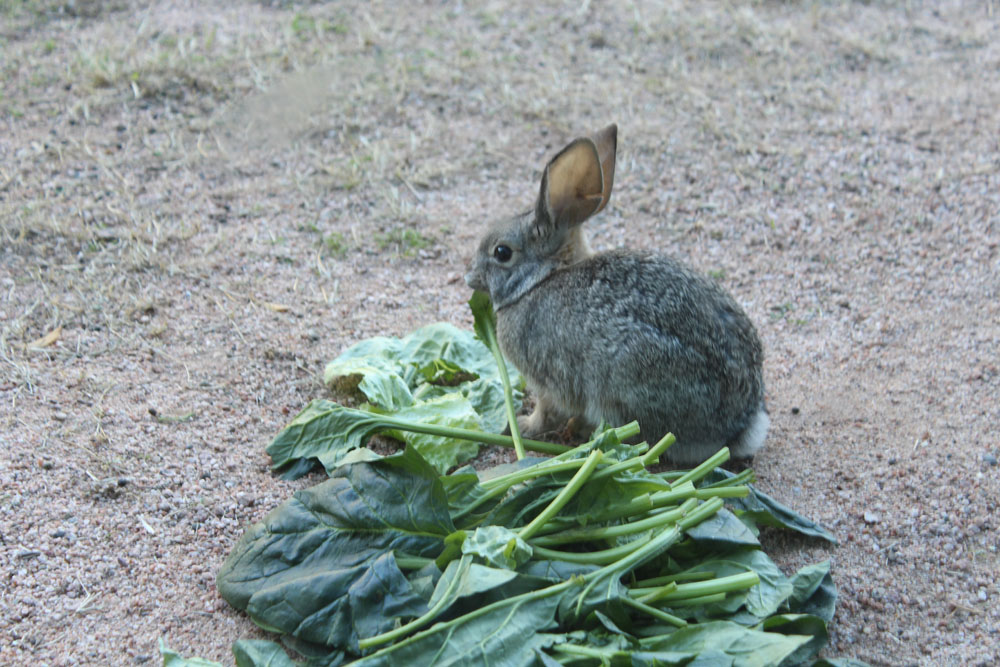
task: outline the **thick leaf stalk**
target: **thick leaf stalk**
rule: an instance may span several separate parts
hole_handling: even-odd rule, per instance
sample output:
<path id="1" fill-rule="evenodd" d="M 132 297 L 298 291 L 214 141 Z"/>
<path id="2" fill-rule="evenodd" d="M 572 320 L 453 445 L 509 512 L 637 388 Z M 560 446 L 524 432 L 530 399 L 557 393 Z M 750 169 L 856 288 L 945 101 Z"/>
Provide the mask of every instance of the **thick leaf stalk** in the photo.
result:
<path id="1" fill-rule="evenodd" d="M 485 293 L 476 291 L 470 299 L 469 304 L 474 316 L 474 327 L 477 334 L 485 345 L 489 348 L 497 364 L 503 388 L 508 424 L 518 460 L 523 459 L 526 455 L 516 418 L 516 410 L 514 405 L 512 388 L 506 365 L 496 337 L 496 320 L 489 297 Z"/>

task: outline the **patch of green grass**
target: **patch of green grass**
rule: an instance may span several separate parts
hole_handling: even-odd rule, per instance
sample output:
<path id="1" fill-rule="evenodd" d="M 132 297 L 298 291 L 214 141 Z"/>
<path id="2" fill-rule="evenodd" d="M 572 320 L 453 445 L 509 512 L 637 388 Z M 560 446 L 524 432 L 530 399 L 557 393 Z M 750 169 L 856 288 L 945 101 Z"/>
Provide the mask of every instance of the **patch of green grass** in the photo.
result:
<path id="1" fill-rule="evenodd" d="M 770 308 L 771 312 L 770 317 L 772 321 L 775 321 L 786 318 L 788 314 L 794 310 L 794 305 L 790 302 L 786 302 Z"/>
<path id="2" fill-rule="evenodd" d="M 374 238 L 379 250 L 384 251 L 390 248 L 394 248 L 401 254 L 405 256 L 413 256 L 417 251 L 430 247 L 434 240 L 423 235 L 415 229 L 397 227 L 385 233 L 376 234 Z"/>
<path id="3" fill-rule="evenodd" d="M 299 37 L 304 37 L 316 33 L 317 25 L 316 19 L 308 15 L 301 13 L 296 13 L 291 22 L 291 27 L 294 34 Z"/>
<path id="4" fill-rule="evenodd" d="M 343 234 L 339 232 L 332 232 L 323 238 L 322 244 L 330 255 L 339 258 L 345 256 L 349 248 L 349 244 Z"/>
<path id="5" fill-rule="evenodd" d="M 726 273 L 724 269 L 716 269 L 708 271 L 708 276 L 715 280 L 720 281 L 725 280 Z"/>

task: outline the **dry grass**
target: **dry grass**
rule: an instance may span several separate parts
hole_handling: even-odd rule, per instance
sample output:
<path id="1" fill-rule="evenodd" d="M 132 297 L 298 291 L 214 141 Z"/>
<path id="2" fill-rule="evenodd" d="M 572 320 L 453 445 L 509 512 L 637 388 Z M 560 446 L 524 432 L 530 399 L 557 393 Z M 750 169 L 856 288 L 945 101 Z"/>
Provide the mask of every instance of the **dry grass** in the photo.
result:
<path id="1" fill-rule="evenodd" d="M 0 423 L 3 439 L 0 552 L 10 576 L 0 582 L 0 662 L 120 664 L 153 660 L 159 635 L 187 653 L 223 660 L 229 642 L 254 630 L 216 598 L 211 577 L 246 522 L 256 520 L 294 487 L 269 477 L 262 445 L 305 401 L 319 393 L 318 369 L 346 343 L 443 319 L 467 324 L 461 271 L 485 220 L 529 205 L 541 164 L 571 137 L 615 120 L 622 129 L 613 205 L 592 226 L 593 245 L 660 248 L 680 255 L 726 282 L 758 322 L 767 348 L 774 433 L 757 466 L 764 488 L 834 527 L 845 543 L 832 553 L 798 543 L 787 545 L 787 565 L 832 556 L 844 596 L 833 634 L 833 652 L 883 663 L 972 664 L 996 645 L 996 475 L 982 457 L 997 448 L 998 228 L 1000 221 L 1000 39 L 996 3 L 665 2 L 421 3 L 243 3 L 205 8 L 183 3 L 5 1 L 0 4 Z M 930 611 L 944 605 L 951 625 L 939 630 Z M 863 520 L 869 505 L 882 505 L 880 524 Z M 921 490 L 930 478 L 948 482 L 933 494 Z"/>

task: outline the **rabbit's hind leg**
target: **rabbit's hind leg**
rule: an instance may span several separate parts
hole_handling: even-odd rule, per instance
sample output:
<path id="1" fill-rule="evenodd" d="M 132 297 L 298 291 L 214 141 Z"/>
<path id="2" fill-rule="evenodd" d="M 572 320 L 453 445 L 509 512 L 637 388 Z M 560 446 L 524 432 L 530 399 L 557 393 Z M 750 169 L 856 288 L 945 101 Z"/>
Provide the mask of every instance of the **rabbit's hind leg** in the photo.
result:
<path id="1" fill-rule="evenodd" d="M 536 394 L 536 400 L 533 412 L 529 415 L 522 415 L 517 418 L 519 430 L 524 437 L 535 437 L 541 434 L 558 430 L 565 424 L 567 417 L 550 401 L 543 396 Z"/>

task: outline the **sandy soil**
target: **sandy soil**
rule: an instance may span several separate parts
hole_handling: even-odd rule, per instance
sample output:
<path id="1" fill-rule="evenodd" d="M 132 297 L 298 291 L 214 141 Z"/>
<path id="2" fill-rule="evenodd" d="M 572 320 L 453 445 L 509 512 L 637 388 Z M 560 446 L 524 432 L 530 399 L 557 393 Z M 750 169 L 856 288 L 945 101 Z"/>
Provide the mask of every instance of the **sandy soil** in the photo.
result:
<path id="1" fill-rule="evenodd" d="M 0 662 L 9 665 L 122 665 L 158 662 L 158 637 L 183 653 L 229 662 L 232 640 L 262 634 L 215 593 L 213 575 L 244 527 L 317 476 L 291 483 L 272 477 L 263 446 L 309 399 L 322 395 L 321 366 L 351 342 L 440 320 L 471 326 L 461 274 L 485 219 L 527 207 L 546 157 L 571 138 L 613 121 L 620 123 L 619 169 L 611 205 L 589 225 L 594 247 L 661 248 L 720 278 L 756 320 L 768 354 L 766 374 L 774 430 L 755 465 L 761 488 L 836 531 L 839 548 L 772 535 L 767 546 L 787 569 L 830 557 L 841 597 L 828 652 L 881 665 L 987 665 L 1000 660 L 998 554 L 1000 371 L 1000 6 L 995 2 L 546 2 L 305 4 L 156 2 L 0 2 Z"/>

